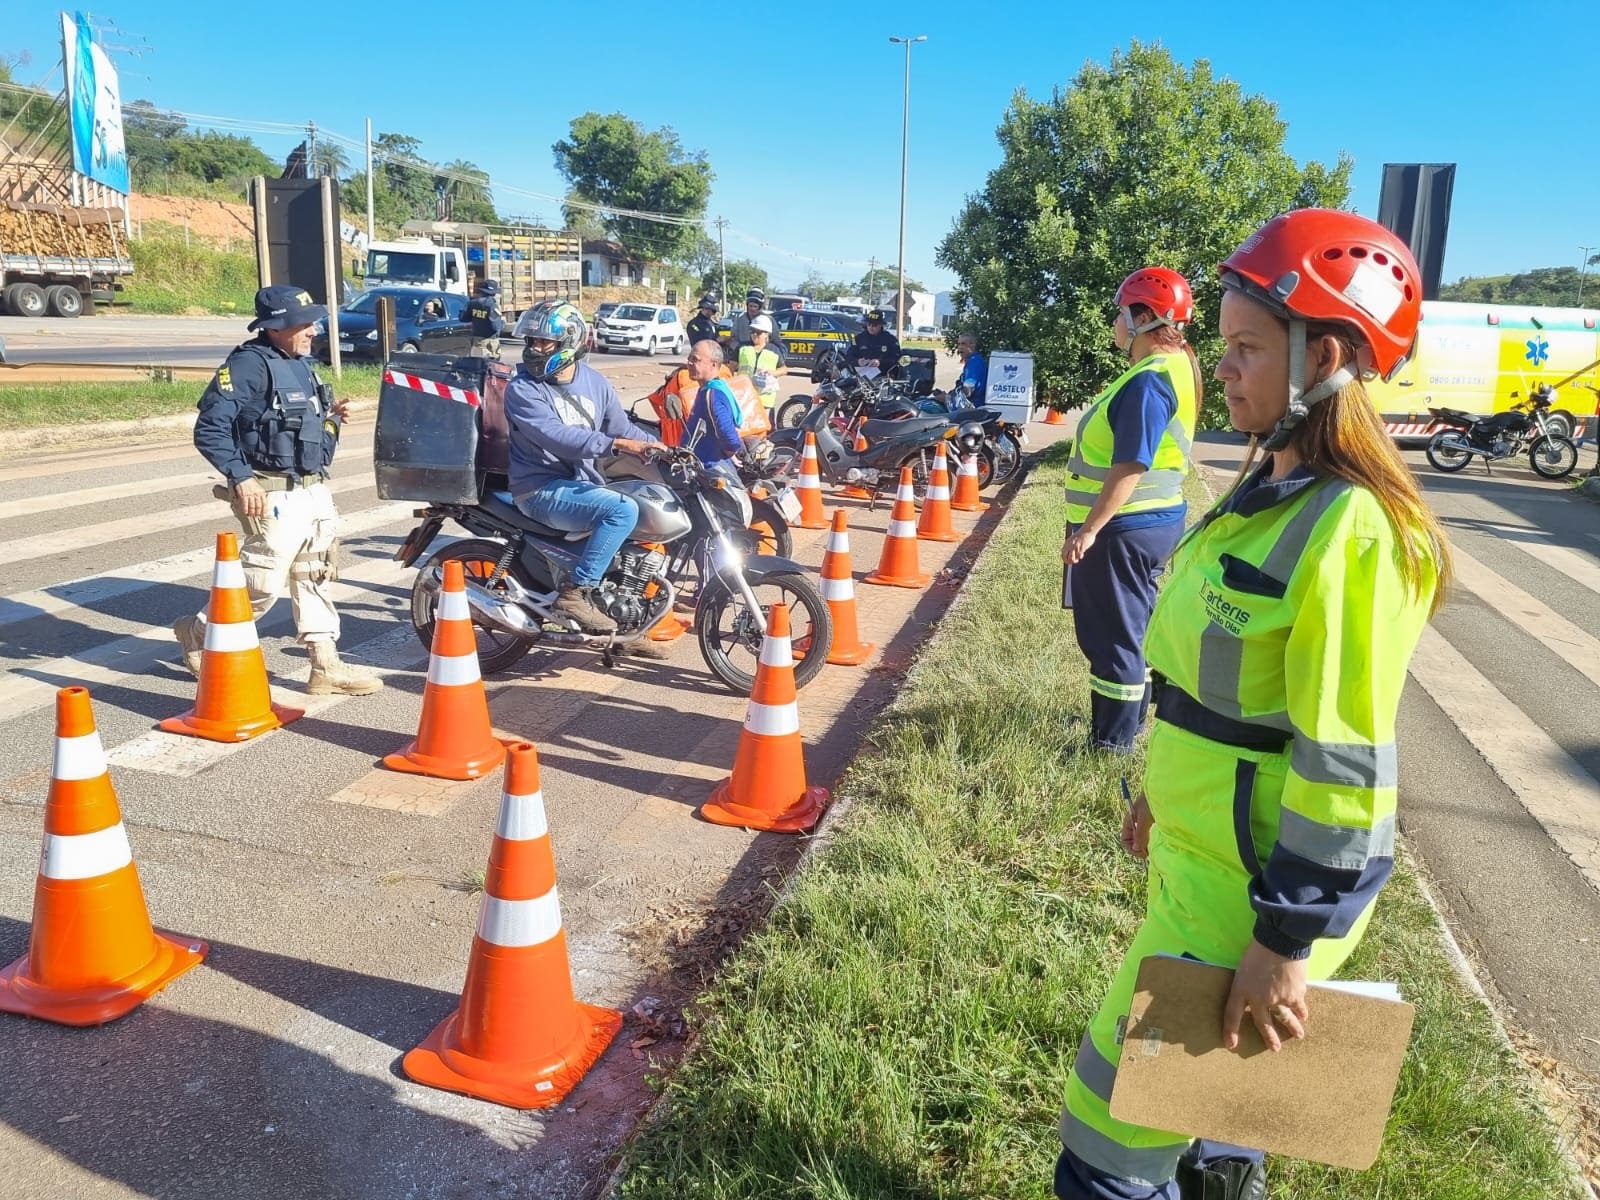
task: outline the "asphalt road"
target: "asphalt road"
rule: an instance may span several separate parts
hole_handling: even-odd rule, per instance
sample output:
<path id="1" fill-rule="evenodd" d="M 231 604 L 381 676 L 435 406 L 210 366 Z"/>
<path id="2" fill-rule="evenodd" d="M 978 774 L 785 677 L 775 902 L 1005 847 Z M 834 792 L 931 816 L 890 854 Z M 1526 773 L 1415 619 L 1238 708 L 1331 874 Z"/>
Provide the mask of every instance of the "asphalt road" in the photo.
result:
<path id="1" fill-rule="evenodd" d="M 691 635 L 673 643 L 669 660 L 604 668 L 590 655 L 536 651 L 487 690 L 496 727 L 538 745 L 575 988 L 580 999 L 625 1011 L 625 1030 L 565 1105 L 546 1113 L 524 1113 L 424 1088 L 402 1077 L 397 1062 L 457 1005 L 500 797 L 500 778 L 448 785 L 377 770 L 378 760 L 414 737 L 427 659 L 407 620 L 412 572 L 391 561 L 415 505 L 380 500 L 373 489 L 371 424 L 349 427 L 334 472 L 346 533 L 339 596 L 345 657 L 384 673 L 388 687 L 371 698 L 309 698 L 302 693 L 308 667 L 283 601 L 259 625 L 268 668 L 285 702 L 307 705 L 306 717 L 254 741 L 230 747 L 152 732 L 156 721 L 191 707 L 196 686 L 178 664 L 170 622 L 206 603 L 213 534 L 235 524 L 187 439 L 6 458 L 0 472 L 0 888 L 0 964 L 26 952 L 53 743 L 53 696 L 62 685 L 87 684 L 150 910 L 157 925 L 210 941 L 210 958 L 130 1016 L 98 1029 L 74 1029 L 0 1016 L 7 1084 L 0 1091 L 0 1195 L 12 1198 L 521 1197 L 562 1200 L 585 1195 L 651 1098 L 649 1057 L 682 1048 L 676 1009 L 805 842 L 708 825 L 692 814 L 732 764 L 747 701 L 712 682 Z M 922 569 L 953 568 L 925 592 L 857 585 L 862 635 L 880 648 L 866 668 L 827 667 L 799 696 L 809 783 L 830 784 L 953 594 L 975 551 L 967 545 L 922 544 Z M 849 507 L 857 580 L 876 562 L 889 512 Z M 659 380 L 668 362 L 600 356 L 596 360 L 629 399 Z M 825 534 L 799 531 L 795 555 L 815 569 Z M 990 529 L 1005 513 L 999 504 L 956 527 Z"/>
<path id="2" fill-rule="evenodd" d="M 1398 726 L 1401 831 L 1427 873 L 1455 934 L 1511 1026 L 1563 1063 L 1600 1082 L 1600 738 L 1600 507 L 1562 484 L 1541 480 L 1522 462 L 1445 476 L 1431 469 L 1419 450 L 1406 451 L 1431 506 L 1442 519 L 1457 556 L 1458 579 L 1413 661 Z M 1241 440 L 1211 435 L 1196 450 L 1214 485 L 1225 486 L 1242 454 Z"/>

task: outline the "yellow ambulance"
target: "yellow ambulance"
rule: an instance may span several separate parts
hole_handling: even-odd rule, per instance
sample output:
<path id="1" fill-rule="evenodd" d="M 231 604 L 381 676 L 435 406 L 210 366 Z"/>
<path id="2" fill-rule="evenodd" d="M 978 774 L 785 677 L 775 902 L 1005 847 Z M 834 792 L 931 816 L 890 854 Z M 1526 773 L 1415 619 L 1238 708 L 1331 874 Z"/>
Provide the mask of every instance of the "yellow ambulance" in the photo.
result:
<path id="1" fill-rule="evenodd" d="M 1392 437 L 1423 437 L 1435 428 L 1428 408 L 1452 408 L 1478 416 L 1507 411 L 1540 384 L 1560 385 L 1550 414 L 1567 422 L 1567 432 L 1582 431 L 1584 419 L 1595 413 L 1600 385 L 1600 310 L 1425 300 L 1416 350 L 1410 362 L 1390 382 L 1370 381 L 1367 389 Z"/>

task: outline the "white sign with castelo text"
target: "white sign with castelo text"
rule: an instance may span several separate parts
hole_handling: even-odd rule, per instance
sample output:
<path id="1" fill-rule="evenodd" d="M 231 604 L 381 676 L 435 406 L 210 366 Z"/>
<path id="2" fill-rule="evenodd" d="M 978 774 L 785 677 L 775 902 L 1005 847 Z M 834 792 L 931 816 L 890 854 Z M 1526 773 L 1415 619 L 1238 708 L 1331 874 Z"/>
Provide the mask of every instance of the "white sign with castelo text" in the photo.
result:
<path id="1" fill-rule="evenodd" d="M 1007 421 L 1025 425 L 1030 418 L 1034 401 L 1033 356 L 1028 352 L 994 351 L 989 358 L 984 406 L 1000 411 Z"/>

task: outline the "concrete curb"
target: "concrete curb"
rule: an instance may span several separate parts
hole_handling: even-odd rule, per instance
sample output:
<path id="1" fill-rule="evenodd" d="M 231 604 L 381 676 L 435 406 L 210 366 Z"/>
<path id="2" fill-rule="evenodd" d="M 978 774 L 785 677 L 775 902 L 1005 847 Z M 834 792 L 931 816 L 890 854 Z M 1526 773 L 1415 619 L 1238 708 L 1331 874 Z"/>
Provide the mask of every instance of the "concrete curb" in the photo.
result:
<path id="1" fill-rule="evenodd" d="M 131 420 L 34 427 L 0 432 L 0 453 L 15 454 L 31 451 L 82 449 L 87 447 L 128 445 L 169 440 L 186 440 L 196 420 L 195 411 Z M 376 398 L 351 400 L 351 412 L 363 412 L 376 408 Z"/>

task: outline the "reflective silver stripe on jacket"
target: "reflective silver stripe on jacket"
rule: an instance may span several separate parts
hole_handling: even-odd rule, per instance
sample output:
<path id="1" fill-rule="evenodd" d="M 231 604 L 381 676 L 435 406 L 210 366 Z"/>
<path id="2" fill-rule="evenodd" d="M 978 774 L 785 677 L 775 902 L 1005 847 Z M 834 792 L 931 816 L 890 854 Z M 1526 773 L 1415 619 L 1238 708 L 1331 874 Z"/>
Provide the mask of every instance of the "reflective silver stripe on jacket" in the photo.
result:
<path id="1" fill-rule="evenodd" d="M 1109 1104 L 1117 1075 L 1117 1065 L 1106 1059 L 1094 1045 L 1090 1033 L 1086 1030 L 1081 1041 L 1073 1069 L 1079 1079 L 1095 1096 Z"/>
<path id="2" fill-rule="evenodd" d="M 1064 1146 L 1085 1163 L 1109 1174 L 1139 1185 L 1157 1187 L 1170 1181 L 1174 1176 L 1178 1162 L 1190 1143 L 1187 1139 L 1167 1146 L 1149 1147 L 1131 1147 L 1122 1145 L 1106 1134 L 1094 1129 L 1068 1110 L 1064 1110 L 1060 1121 L 1059 1136 Z"/>
<path id="3" fill-rule="evenodd" d="M 1182 485 L 1187 474 L 1192 450 L 1192 442 L 1178 417 L 1173 416 L 1165 429 L 1164 436 L 1171 437 L 1179 447 L 1184 457 L 1185 466 L 1179 469 L 1151 468 L 1143 471 L 1126 504 L 1157 499 L 1174 499 L 1182 496 Z M 1092 505 L 1108 477 L 1110 468 L 1090 465 L 1081 458 L 1081 438 L 1075 440 L 1074 450 L 1068 465 L 1069 474 L 1102 485 L 1091 490 L 1072 487 L 1070 479 L 1066 490 L 1067 503 Z"/>
<path id="4" fill-rule="evenodd" d="M 1397 746 L 1392 742 L 1380 744 L 1319 742 L 1296 729 L 1290 766 L 1306 782 L 1373 789 L 1398 786 Z"/>
<path id="5" fill-rule="evenodd" d="M 1378 818 L 1371 829 L 1319 823 L 1287 808 L 1281 808 L 1277 844 L 1307 860 L 1332 869 L 1360 871 L 1374 857 L 1392 858 L 1394 854 L 1395 818 L 1393 814 Z"/>
<path id="6" fill-rule="evenodd" d="M 1243 642 L 1212 620 L 1201 634 L 1197 699 L 1207 708 L 1233 719 L 1294 733 L 1287 711 L 1244 714 L 1241 704 Z M 1318 483 L 1284 527 L 1261 567 L 1263 573 L 1287 584 L 1303 556 L 1321 518 L 1352 485 L 1347 481 L 1334 478 Z"/>

